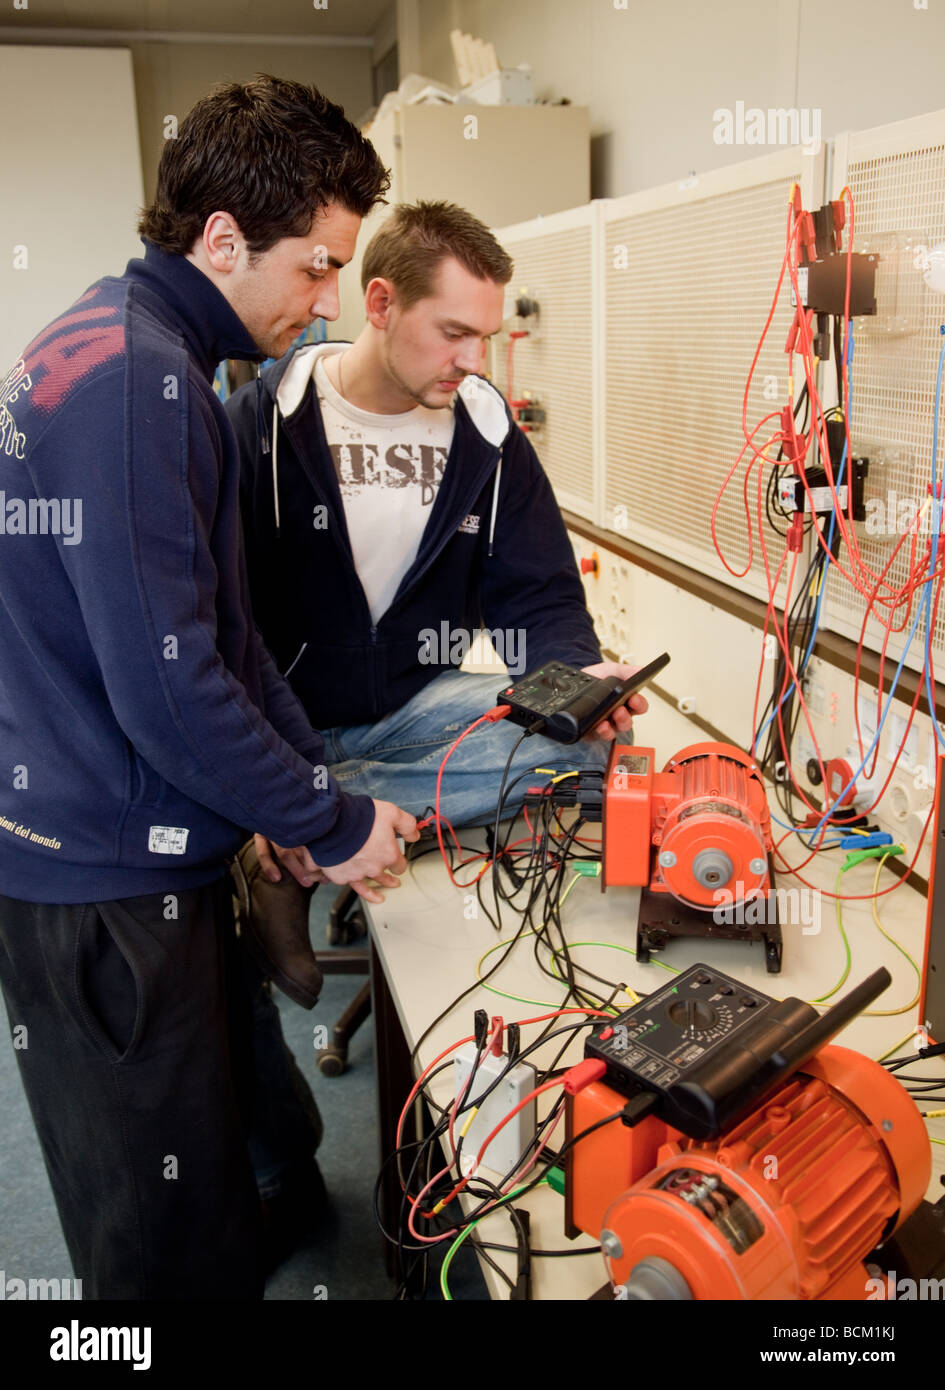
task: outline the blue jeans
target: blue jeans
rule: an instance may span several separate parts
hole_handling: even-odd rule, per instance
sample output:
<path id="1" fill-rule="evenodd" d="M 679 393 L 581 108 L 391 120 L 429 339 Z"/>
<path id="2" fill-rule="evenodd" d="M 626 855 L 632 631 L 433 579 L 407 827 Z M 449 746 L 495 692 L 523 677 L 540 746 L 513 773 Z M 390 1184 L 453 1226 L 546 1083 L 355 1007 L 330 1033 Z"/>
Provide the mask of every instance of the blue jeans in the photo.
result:
<path id="1" fill-rule="evenodd" d="M 446 751 L 463 730 L 499 702 L 496 698 L 504 680 L 501 674 L 483 675 L 451 670 L 439 675 L 405 705 L 374 724 L 323 729 L 329 770 L 345 790 L 396 803 L 419 819 L 434 806 L 437 774 Z M 460 743 L 447 762 L 441 785 L 441 812 L 455 827 L 491 824 L 495 819 L 499 789 L 507 759 L 522 729 L 504 720 L 479 726 Z M 565 745 L 538 735 L 521 741 L 505 783 L 506 789 L 522 773 L 536 766 L 561 772 L 572 769 L 604 769 L 610 745 L 598 739 Z M 526 787 L 547 780 L 539 776 L 518 781 L 504 804 L 503 817 L 518 814 Z"/>

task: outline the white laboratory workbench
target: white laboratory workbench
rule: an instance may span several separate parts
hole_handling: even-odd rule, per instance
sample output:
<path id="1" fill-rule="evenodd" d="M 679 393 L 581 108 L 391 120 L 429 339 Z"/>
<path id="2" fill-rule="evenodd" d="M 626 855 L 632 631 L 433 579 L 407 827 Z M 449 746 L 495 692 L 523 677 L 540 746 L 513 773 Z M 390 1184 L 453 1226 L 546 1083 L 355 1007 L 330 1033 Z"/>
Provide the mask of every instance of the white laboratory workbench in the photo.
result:
<path id="1" fill-rule="evenodd" d="M 411 1085 L 405 1059 L 432 1020 L 477 977 L 477 963 L 487 949 L 512 937 L 520 923 L 503 903 L 503 930 L 499 936 L 483 913 L 473 917 L 470 897 L 450 883 L 439 855 L 431 852 L 412 863 L 398 890 L 388 893 L 384 905 L 369 906 L 373 954 L 382 1148 L 392 1149 L 392 1125 Z M 766 993 L 813 1000 L 831 989 L 843 972 L 844 956 L 832 898 L 822 898 L 818 932 L 785 925 L 781 974 L 767 973 L 761 944 L 687 938 L 673 942 L 644 966 L 632 956 L 639 892 L 626 887 L 601 892 L 599 879 L 577 881 L 561 911 L 573 958 L 606 978 L 650 993 L 669 979 L 659 960 L 681 969 L 703 961 Z M 453 1042 L 471 1034 L 474 1010 L 480 1008 L 509 1022 L 530 1018 L 559 1006 L 564 994 L 538 969 L 528 937 L 519 941 L 489 985 L 535 1003 L 517 1002 L 479 986 L 422 1042 L 417 1063 L 423 1068 Z M 894 981 L 874 1007 L 888 1009 L 908 1002 L 916 992 L 916 975 L 902 955 L 877 932 L 868 901 L 844 904 L 843 917 L 853 956 L 847 985 L 833 996 L 832 1003 L 881 964 L 887 967 Z M 534 1299 L 586 1299 L 606 1281 L 600 1254 L 574 1258 L 536 1258 L 531 1265 Z M 706 738 L 683 714 L 650 693 L 650 712 L 635 719 L 636 743 L 656 748 L 658 767 L 682 747 Z M 926 899 L 906 884 L 878 901 L 883 925 L 921 965 L 925 934 Z M 916 1029 L 918 1007 L 892 1017 L 858 1017 L 835 1040 L 877 1059 Z M 531 1214 L 531 1240 L 537 1248 L 564 1248 L 563 1198 L 542 1186 L 523 1199 Z M 499 1212 L 487 1218 L 477 1233 L 500 1243 L 516 1244 L 508 1216 Z M 844 875 L 845 893 L 870 893 L 875 867 L 868 862 Z M 839 853 L 826 864 L 814 861 L 804 873 L 815 886 L 834 889 Z M 945 1147 L 932 1144 L 933 1174 L 927 1196 L 934 1201 L 941 1193 L 939 1178 L 945 1169 Z M 452 1072 L 446 1069 L 430 1089 L 440 1105 L 453 1098 Z M 506 1287 L 485 1264 L 482 1271 L 493 1298 L 508 1297 Z M 579 1061 L 583 1053 L 584 1030 L 575 1034 L 564 1062 Z M 545 1043 L 536 1058 L 547 1066 L 562 1040 Z M 929 1134 L 945 1140 L 945 1120 L 929 1121 Z M 484 843 L 481 831 L 463 831 L 464 844 Z M 540 1031 L 535 1027 L 522 1030 L 523 1047 Z M 514 1275 L 514 1256 L 495 1256 Z M 942 1069 L 940 1060 L 915 1066 L 914 1070 Z M 563 1120 L 551 1143 L 563 1142 Z M 782 875 L 778 885 L 786 887 L 793 881 Z M 786 845 L 797 863 L 802 854 Z M 574 1245 L 594 1244 L 583 1236 Z M 886 871 L 883 885 L 895 881 Z"/>

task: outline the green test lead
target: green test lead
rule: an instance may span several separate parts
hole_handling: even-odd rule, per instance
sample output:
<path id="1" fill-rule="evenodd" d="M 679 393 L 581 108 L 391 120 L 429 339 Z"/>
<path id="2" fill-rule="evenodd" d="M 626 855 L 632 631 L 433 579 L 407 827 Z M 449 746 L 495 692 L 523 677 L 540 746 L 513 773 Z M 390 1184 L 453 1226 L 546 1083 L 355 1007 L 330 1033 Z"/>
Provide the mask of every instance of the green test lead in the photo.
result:
<path id="1" fill-rule="evenodd" d="M 905 845 L 890 845 L 876 846 L 861 850 L 848 852 L 846 860 L 840 872 L 845 872 L 864 860 L 895 855 L 901 855 L 905 853 Z"/>

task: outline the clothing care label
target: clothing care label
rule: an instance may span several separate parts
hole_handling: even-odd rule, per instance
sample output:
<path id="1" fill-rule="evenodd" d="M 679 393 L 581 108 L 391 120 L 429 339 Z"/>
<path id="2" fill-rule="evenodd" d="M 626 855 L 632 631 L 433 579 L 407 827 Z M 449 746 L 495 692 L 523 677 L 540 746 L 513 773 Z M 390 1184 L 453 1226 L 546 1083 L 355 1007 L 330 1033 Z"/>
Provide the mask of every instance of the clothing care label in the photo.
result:
<path id="1" fill-rule="evenodd" d="M 375 624 L 389 607 L 403 577 L 415 559 L 445 468 L 455 426 L 451 407 L 434 409 L 418 404 L 413 410 L 393 416 L 373 414 L 350 405 L 328 380 L 322 360 L 317 360 L 314 379 L 321 407 L 326 437 L 337 477 L 356 568 Z"/>
<path id="2" fill-rule="evenodd" d="M 183 855 L 186 851 L 187 842 L 189 834 L 189 828 L 161 826 L 151 826 L 149 830 L 148 848 L 150 852 L 158 854 L 168 854 Z"/>

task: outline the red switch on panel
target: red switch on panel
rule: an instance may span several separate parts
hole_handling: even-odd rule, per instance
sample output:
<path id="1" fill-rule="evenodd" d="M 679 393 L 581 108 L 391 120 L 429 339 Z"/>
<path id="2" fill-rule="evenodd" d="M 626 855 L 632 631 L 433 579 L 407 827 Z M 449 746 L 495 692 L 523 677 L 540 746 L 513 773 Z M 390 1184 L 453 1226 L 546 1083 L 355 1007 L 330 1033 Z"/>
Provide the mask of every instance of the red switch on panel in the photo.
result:
<path id="1" fill-rule="evenodd" d="M 853 780 L 853 773 L 849 763 L 843 758 L 833 758 L 826 763 L 827 787 L 829 799 L 835 800 L 847 789 L 840 804 L 844 806 L 852 805 L 856 789 Z"/>

